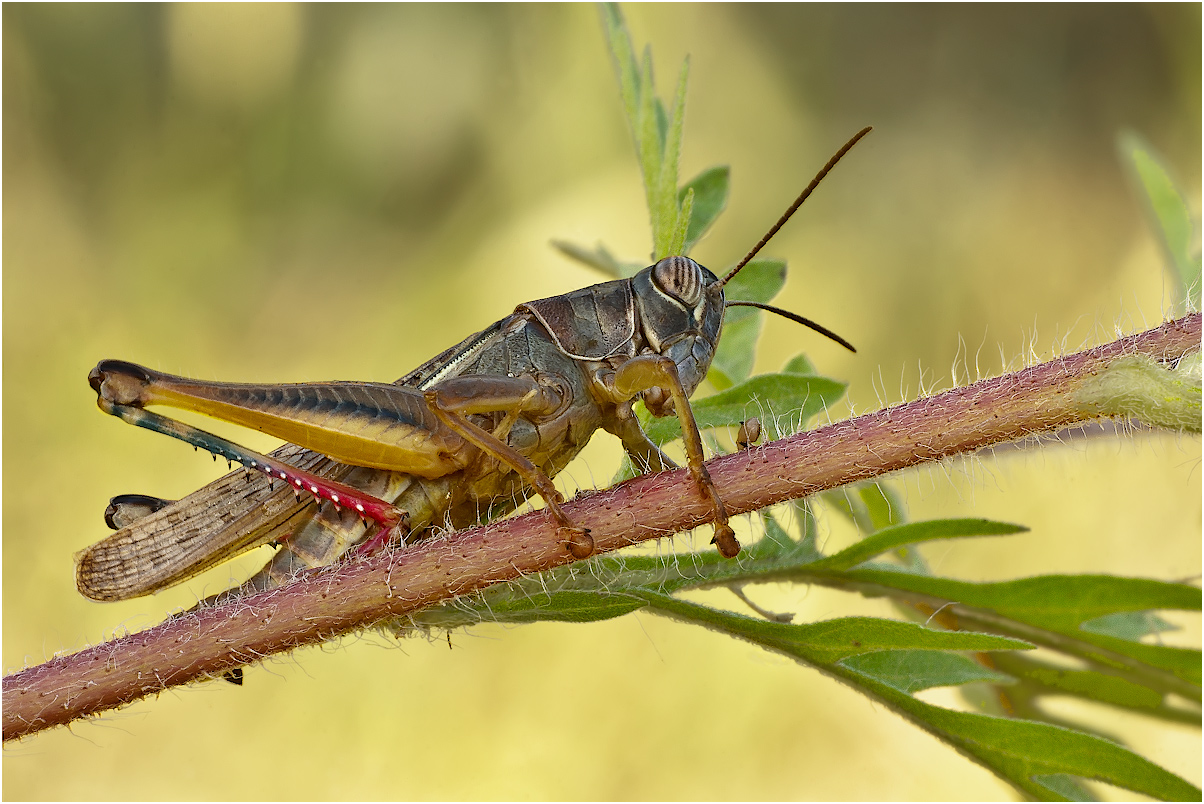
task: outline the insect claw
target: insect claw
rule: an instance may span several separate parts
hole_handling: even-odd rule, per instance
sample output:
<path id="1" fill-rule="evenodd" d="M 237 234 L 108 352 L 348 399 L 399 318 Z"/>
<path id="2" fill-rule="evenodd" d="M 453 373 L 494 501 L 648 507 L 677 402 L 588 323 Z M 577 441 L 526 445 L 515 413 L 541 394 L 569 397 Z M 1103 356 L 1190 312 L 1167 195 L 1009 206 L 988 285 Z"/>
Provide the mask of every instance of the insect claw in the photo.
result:
<path id="1" fill-rule="evenodd" d="M 761 423 L 757 417 L 753 417 L 748 420 L 741 423 L 735 441 L 738 449 L 745 450 L 760 439 L 761 431 Z"/>
<path id="2" fill-rule="evenodd" d="M 562 543 L 575 559 L 584 559 L 593 554 L 595 546 L 593 539 L 588 528 L 570 527 L 562 527 L 557 530 L 563 538 Z"/>
<path id="3" fill-rule="evenodd" d="M 733 558 L 739 554 L 741 546 L 735 535 L 734 530 L 726 523 L 715 523 L 714 527 L 715 533 L 711 543 L 716 545 L 719 553 L 726 558 Z"/>

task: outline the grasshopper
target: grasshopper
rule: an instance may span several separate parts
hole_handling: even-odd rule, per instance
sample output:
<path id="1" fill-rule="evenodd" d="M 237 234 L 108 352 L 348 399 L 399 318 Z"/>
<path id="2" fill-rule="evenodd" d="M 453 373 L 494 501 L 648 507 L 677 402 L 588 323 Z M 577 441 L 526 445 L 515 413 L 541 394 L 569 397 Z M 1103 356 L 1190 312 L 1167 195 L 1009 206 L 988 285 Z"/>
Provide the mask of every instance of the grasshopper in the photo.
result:
<path id="1" fill-rule="evenodd" d="M 632 407 L 637 399 L 655 416 L 675 414 L 681 422 L 688 467 L 694 483 L 711 505 L 715 544 L 722 555 L 734 558 L 740 549 L 721 498 L 704 465 L 701 439 L 688 399 L 706 374 L 717 346 L 726 306 L 749 305 L 784 315 L 853 350 L 846 340 L 808 319 L 765 304 L 725 300 L 724 287 L 779 230 L 845 153 L 871 129 L 865 128 L 835 154 L 764 237 L 723 279 L 684 255 L 664 258 L 633 276 L 518 305 L 514 313 L 447 350 L 393 383 L 340 382 L 264 385 L 195 381 L 116 360 L 102 360 L 88 376 L 102 410 L 135 425 L 166 434 L 244 466 L 175 503 L 137 494 L 114 497 L 104 518 L 117 532 L 77 555 L 77 587 L 89 599 L 119 600 L 148 594 L 175 584 L 255 546 L 271 542 L 282 545 L 266 566 L 243 585 L 216 597 L 273 587 L 305 568 L 331 563 L 354 549 L 369 553 L 392 542 L 409 543 L 440 527 L 462 528 L 507 513 L 538 492 L 572 556 L 585 559 L 594 551 L 590 534 L 567 518 L 552 480 L 600 428 L 618 437 L 637 466 L 652 472 L 676 467 L 642 430 Z M 151 405 L 171 405 L 249 427 L 291 441 L 267 456 L 145 408 Z"/>

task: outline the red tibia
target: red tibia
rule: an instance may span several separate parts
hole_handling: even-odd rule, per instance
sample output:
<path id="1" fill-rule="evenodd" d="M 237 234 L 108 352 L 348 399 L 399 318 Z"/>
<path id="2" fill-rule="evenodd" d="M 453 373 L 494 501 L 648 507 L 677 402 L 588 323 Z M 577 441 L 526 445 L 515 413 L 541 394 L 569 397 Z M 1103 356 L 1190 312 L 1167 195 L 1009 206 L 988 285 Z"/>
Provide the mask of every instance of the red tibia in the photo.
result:
<path id="1" fill-rule="evenodd" d="M 282 480 L 297 489 L 311 494 L 320 499 L 329 500 L 338 507 L 352 509 L 362 517 L 379 523 L 387 529 L 393 529 L 405 519 L 405 512 L 386 502 L 347 485 L 323 478 L 263 455 L 258 455 L 248 465 L 252 468 L 262 472 L 275 479 Z"/>

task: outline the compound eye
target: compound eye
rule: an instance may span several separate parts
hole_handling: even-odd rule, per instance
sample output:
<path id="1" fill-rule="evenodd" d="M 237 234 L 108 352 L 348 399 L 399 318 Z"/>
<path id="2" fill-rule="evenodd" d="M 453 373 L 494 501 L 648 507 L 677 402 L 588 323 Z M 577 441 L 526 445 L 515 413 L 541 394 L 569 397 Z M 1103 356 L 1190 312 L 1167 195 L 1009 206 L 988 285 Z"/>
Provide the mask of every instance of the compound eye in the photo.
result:
<path id="1" fill-rule="evenodd" d="M 692 309 L 701 299 L 703 290 L 703 268 L 690 258 L 675 256 L 660 260 L 653 268 L 652 276 L 655 283 L 661 290 L 679 300 Z"/>

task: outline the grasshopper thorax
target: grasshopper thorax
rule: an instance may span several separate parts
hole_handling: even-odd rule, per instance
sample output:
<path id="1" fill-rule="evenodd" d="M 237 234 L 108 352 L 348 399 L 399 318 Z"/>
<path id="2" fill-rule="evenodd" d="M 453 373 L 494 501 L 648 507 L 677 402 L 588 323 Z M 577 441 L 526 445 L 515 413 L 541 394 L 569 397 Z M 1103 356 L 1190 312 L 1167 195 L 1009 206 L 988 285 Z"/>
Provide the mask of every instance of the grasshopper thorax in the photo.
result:
<path id="1" fill-rule="evenodd" d="M 722 285 L 716 275 L 690 258 L 673 256 L 661 260 L 636 274 L 632 281 L 642 335 L 649 349 L 671 359 L 676 364 L 681 381 L 688 394 L 694 390 L 706 374 L 714 354 L 724 316 L 724 295 Z"/>

